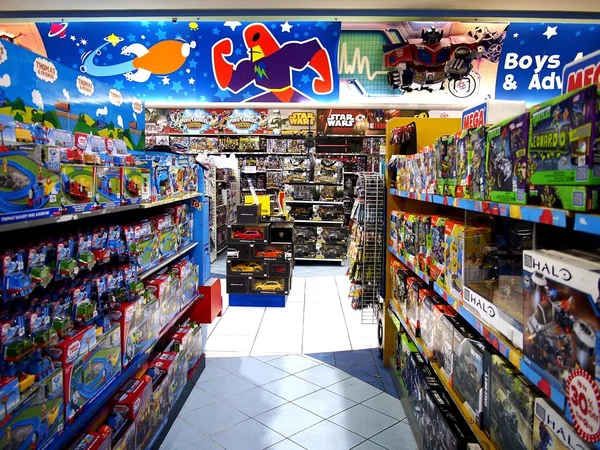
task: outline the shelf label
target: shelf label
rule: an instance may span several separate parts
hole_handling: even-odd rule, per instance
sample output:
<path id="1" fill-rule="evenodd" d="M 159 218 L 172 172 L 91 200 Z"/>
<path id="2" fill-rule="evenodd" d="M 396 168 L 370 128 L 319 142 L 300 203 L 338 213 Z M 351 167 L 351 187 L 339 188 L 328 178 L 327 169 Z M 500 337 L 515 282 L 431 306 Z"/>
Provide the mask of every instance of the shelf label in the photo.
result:
<path id="1" fill-rule="evenodd" d="M 575 428 L 578 433 L 584 440 L 594 443 L 600 441 L 600 391 L 595 381 L 589 373 L 582 369 L 575 369 L 569 376 L 566 383 L 568 404 L 573 418 Z"/>

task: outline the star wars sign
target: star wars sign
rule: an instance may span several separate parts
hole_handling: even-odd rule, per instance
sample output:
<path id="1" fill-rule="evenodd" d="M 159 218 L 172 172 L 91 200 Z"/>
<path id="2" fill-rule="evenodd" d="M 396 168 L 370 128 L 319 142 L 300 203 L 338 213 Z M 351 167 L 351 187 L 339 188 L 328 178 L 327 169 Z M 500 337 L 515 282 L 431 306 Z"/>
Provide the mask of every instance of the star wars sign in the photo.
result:
<path id="1" fill-rule="evenodd" d="M 368 119 L 367 121 L 368 110 L 363 110 L 328 109 L 330 110 L 318 110 L 317 117 L 317 132 L 320 134 L 332 135 L 341 134 L 346 135 L 350 134 L 357 135 L 364 135 L 368 127 Z"/>

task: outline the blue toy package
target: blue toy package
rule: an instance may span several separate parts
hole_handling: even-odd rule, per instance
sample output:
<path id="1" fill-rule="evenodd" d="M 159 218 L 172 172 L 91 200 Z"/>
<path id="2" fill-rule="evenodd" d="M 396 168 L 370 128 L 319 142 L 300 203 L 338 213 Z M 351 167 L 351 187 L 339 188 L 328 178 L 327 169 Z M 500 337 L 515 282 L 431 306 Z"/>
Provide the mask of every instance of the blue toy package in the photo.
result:
<path id="1" fill-rule="evenodd" d="M 33 286 L 30 279 L 25 270 L 25 263 L 28 257 L 23 250 L 15 252 L 9 252 L 3 255 L 3 292 L 5 300 L 27 297 L 33 291 Z"/>
<path id="2" fill-rule="evenodd" d="M 121 205 L 122 199 L 122 195 L 123 173 L 122 168 L 116 167 L 97 167 L 95 173 L 95 185 L 96 187 L 95 200 L 98 205 L 103 208 L 113 208 Z"/>

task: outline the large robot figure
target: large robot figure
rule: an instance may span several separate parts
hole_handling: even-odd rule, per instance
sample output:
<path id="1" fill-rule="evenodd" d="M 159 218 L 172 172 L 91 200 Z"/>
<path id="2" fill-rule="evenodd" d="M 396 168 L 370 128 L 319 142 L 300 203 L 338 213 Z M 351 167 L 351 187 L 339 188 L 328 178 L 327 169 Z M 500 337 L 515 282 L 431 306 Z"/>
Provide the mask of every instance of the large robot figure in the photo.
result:
<path id="1" fill-rule="evenodd" d="M 393 88 L 399 88 L 405 91 L 421 90 L 436 91 L 444 88 L 447 79 L 449 83 L 448 88 L 454 96 L 464 98 L 472 94 L 476 90 L 477 80 L 471 72 L 473 67 L 472 61 L 485 53 L 486 49 L 479 45 L 480 41 L 477 36 L 463 35 L 444 38 L 443 32 L 433 27 L 422 30 L 420 39 L 407 39 L 405 43 L 383 45 L 385 67 L 397 69 L 388 73 L 388 81 Z"/>

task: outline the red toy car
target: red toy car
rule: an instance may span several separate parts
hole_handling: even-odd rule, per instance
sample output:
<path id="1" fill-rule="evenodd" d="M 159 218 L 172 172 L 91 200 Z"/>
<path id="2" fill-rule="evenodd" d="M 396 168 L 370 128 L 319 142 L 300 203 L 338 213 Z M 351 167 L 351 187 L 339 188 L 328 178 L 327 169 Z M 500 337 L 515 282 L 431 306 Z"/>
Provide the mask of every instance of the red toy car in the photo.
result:
<path id="1" fill-rule="evenodd" d="M 279 258 L 283 256 L 284 252 L 283 250 L 275 249 L 271 249 L 267 248 L 267 249 L 255 252 L 255 257 L 270 258 Z"/>
<path id="2" fill-rule="evenodd" d="M 262 240 L 264 235 L 261 231 L 254 229 L 247 229 L 249 230 L 239 231 L 235 231 L 232 236 L 234 239 L 255 240 Z"/>

